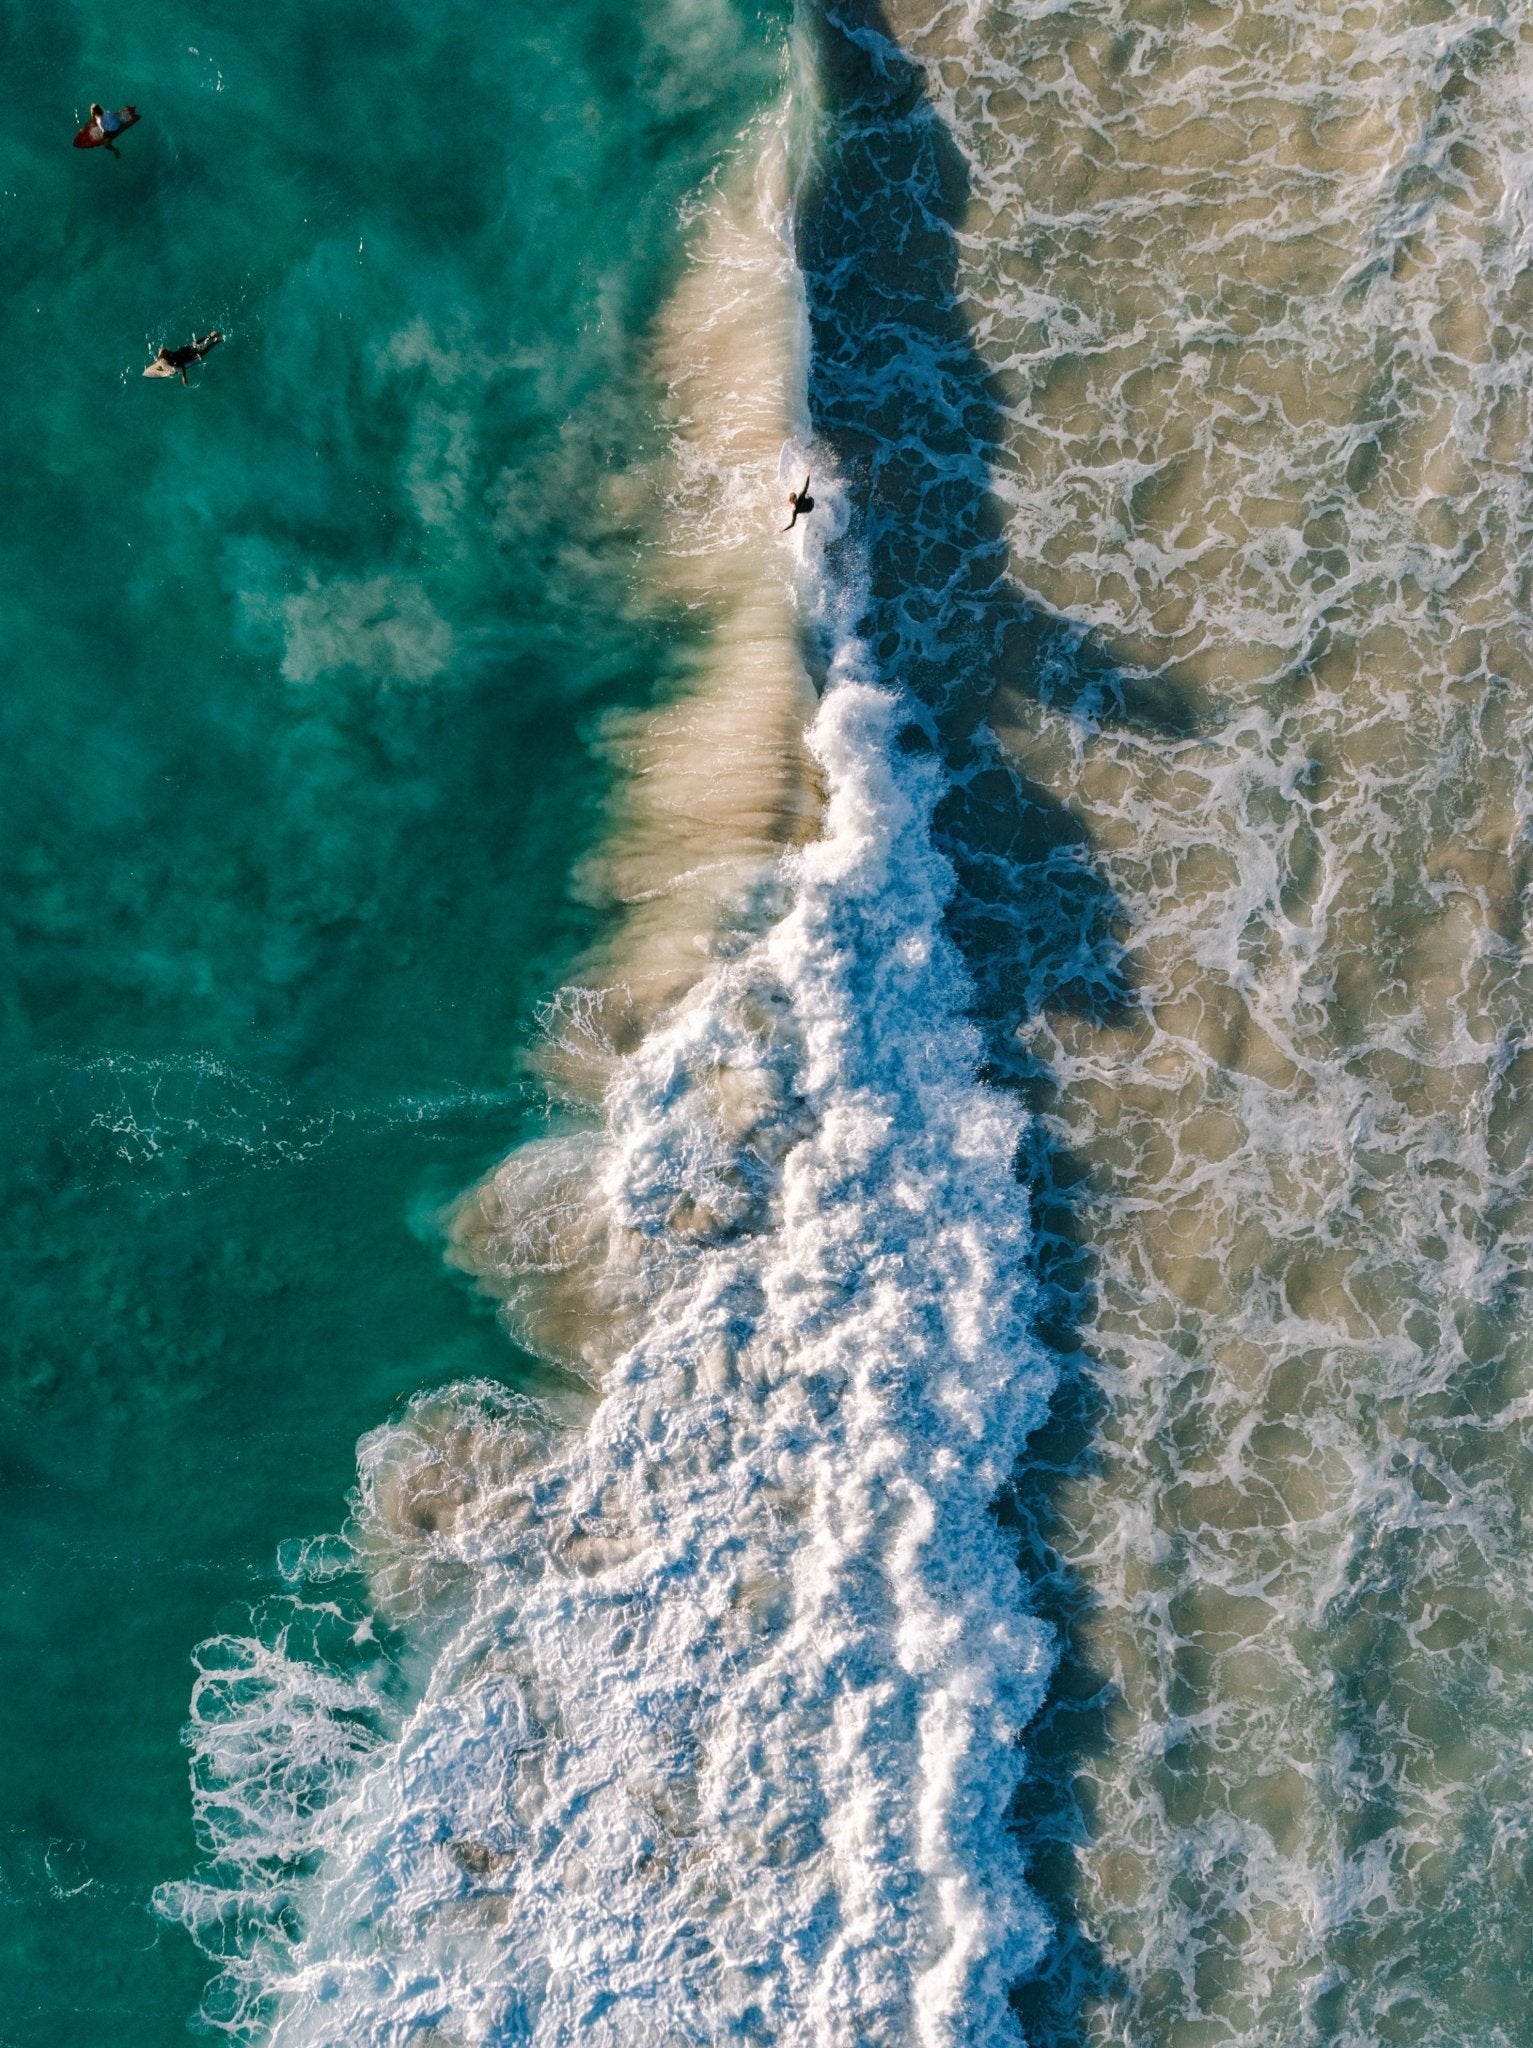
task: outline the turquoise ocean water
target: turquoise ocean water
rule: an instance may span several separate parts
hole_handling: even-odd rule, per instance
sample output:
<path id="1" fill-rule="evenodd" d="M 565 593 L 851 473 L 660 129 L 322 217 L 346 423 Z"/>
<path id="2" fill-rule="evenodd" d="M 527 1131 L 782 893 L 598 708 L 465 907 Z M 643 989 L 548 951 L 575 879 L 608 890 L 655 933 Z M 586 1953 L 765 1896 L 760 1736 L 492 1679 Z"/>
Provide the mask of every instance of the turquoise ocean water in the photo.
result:
<path id="1" fill-rule="evenodd" d="M 653 451 L 641 341 L 680 261 L 679 209 L 780 74 L 771 23 L 712 11 L 679 26 L 625 5 L 278 5 L 4 9 L 3 343 L 16 369 L 4 413 L 3 694 L 5 1336 L 0 1494 L 0 2038 L 11 2048 L 178 2039 L 208 1971 L 184 1934 L 151 1916 L 150 1891 L 194 1860 L 183 1748 L 192 1645 L 271 1583 L 279 1539 L 334 1525 L 354 1471 L 354 1442 L 408 1392 L 462 1373 L 515 1374 L 515 1353 L 465 1287 L 446 1276 L 430 1216 L 535 1118 L 515 1077 L 532 1010 L 593 924 L 567 882 L 598 821 L 605 774 L 586 741 L 601 712 L 662 689 L 682 629 L 633 605 L 630 538 L 600 503 L 604 483 Z M 189 389 L 141 379 L 147 345 L 217 325 L 229 338 Z M 68 147 L 94 97 L 143 111 L 118 160 Z"/>
<path id="2" fill-rule="evenodd" d="M 194 2012 L 264 2048 L 1491 2048 L 1524 2048 L 1533 1899 L 1533 1318 L 1530 537 L 1533 533 L 1533 20 L 1525 0 L 789 0 L 306 8 L 10 11 L 4 21 L 3 799 L 4 1434 L 0 1457 L 0 2048 L 176 2040 Z M 141 378 L 146 346 L 216 324 L 229 338 L 186 389 Z M 93 96 L 144 109 L 117 162 L 67 145 Z M 783 487 L 811 472 L 815 512 L 783 532 Z"/>

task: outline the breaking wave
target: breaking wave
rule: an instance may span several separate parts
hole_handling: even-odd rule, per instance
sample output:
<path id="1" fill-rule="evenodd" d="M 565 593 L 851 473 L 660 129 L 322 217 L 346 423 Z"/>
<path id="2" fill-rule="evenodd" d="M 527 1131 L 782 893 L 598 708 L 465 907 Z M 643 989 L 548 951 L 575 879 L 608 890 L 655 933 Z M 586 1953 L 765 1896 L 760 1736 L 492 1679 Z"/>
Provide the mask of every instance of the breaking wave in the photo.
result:
<path id="1" fill-rule="evenodd" d="M 1057 1377 L 1033 1332 L 1022 1110 L 984 1081 L 970 979 L 946 927 L 956 877 L 931 824 L 948 784 L 921 713 L 859 635 L 868 577 L 832 449 L 805 449 L 803 309 L 783 127 L 751 177 L 720 190 L 702 216 L 697 261 L 659 351 L 677 434 L 657 580 L 708 611 L 713 646 L 687 692 L 622 735 L 634 768 L 600 864 L 625 915 L 583 984 L 554 1006 L 541 1064 L 567 1105 L 563 1127 L 513 1154 L 452 1218 L 452 1255 L 498 1297 L 520 1342 L 564 1371 L 565 1395 L 536 1401 L 477 1384 L 427 1395 L 364 1443 L 355 1515 L 344 1539 L 293 1554 L 291 1601 L 202 1653 L 191 1734 L 204 1870 L 159 1898 L 224 1965 L 207 2016 L 278 2045 L 711 2041 L 974 2043 L 1014 2038 L 1008 1994 L 1049 1938 L 1007 1818 L 1053 1658 L 994 1508 Z M 774 544 L 781 477 L 803 458 L 815 466 L 816 520 Z"/>

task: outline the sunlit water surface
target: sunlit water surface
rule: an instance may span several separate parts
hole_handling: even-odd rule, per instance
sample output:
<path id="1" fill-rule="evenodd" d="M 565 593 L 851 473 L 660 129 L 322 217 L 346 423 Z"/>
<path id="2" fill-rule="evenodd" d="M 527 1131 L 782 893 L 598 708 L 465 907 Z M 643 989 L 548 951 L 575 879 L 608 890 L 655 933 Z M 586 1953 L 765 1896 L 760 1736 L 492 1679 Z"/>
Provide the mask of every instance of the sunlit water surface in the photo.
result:
<path id="1" fill-rule="evenodd" d="M 89 328 L 14 443 L 37 510 L 6 546 L 24 623 L 19 873 L 16 1485 L 20 1587 L 12 1844 L 27 1999 L 7 2021 L 18 2042 L 77 2039 L 81 2012 L 147 2042 L 197 1982 L 177 1918 L 224 1964 L 208 2014 L 279 2043 L 1004 2042 L 1510 2045 L 1525 2036 L 1533 1617 L 1527 1592 L 1526 552 L 1533 124 L 1529 29 L 1512 9 L 854 5 L 778 23 L 674 4 L 632 18 L 360 19 L 345 62 L 339 22 L 180 36 L 177 110 L 105 164 L 12 137 L 29 203 L 74 237 L 33 262 Z M 139 383 L 137 330 L 215 319 L 232 337 L 190 394 Z M 455 97 L 492 35 L 515 118 L 466 151 Z M 173 1737 L 195 1640 L 196 1877 L 147 1892 L 192 1865 Z M 368 1428 L 345 1535 L 281 1551 L 282 1576 L 249 1606 L 276 1537 L 339 1525 L 350 1444 Z M 814 521 L 771 534 L 800 462 L 816 476 Z M 97 361 L 107 275 L 122 364 Z M 411 111 L 357 133 L 358 93 Z M 576 891 L 627 906 L 600 928 L 568 902 Z M 529 1020 L 584 947 L 579 988 Z M 91 492 L 107 443 L 123 488 Z"/>

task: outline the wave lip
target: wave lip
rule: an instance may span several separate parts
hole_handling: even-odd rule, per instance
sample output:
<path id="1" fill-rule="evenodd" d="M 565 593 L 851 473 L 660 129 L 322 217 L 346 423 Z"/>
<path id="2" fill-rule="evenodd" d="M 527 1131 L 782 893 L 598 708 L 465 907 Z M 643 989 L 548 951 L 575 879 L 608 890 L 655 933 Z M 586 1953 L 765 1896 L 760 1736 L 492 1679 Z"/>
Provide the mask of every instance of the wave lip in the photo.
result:
<path id="1" fill-rule="evenodd" d="M 1008 2030 L 1006 1990 L 1036 1960 L 1047 1930 L 1021 1883 L 1004 1817 L 1021 1766 L 1014 1738 L 1038 1708 L 1051 1660 L 1042 1626 L 1020 1613 L 1020 1581 L 989 1511 L 1029 1432 L 1041 1422 L 1055 1375 L 1030 1334 L 1023 1202 L 1011 1169 L 1021 1118 L 1004 1099 L 974 1082 L 979 1039 L 961 1019 L 968 985 L 941 927 L 952 873 L 931 848 L 927 825 L 938 776 L 897 754 L 898 701 L 887 694 L 848 680 L 833 690 L 812 740 L 832 788 L 826 838 L 801 856 L 799 901 L 767 943 L 795 996 L 818 1132 L 788 1160 L 780 1251 L 767 1278 L 768 1308 L 792 1339 L 823 1347 L 852 1419 L 816 1451 L 820 1537 L 832 1566 L 821 1599 L 852 1637 L 880 1629 L 861 1609 L 874 1572 L 891 1603 L 882 1625 L 912 1695 L 906 1756 L 880 1755 L 876 1740 L 850 1746 L 846 1785 L 826 1787 L 833 1811 L 845 1797 L 860 1818 L 847 1871 L 877 1869 L 897 1931 L 895 1839 L 926 1883 L 930 1959 L 917 1967 L 915 2008 L 921 2040 L 985 2039 Z M 913 1815 L 899 1819 L 914 1786 Z"/>

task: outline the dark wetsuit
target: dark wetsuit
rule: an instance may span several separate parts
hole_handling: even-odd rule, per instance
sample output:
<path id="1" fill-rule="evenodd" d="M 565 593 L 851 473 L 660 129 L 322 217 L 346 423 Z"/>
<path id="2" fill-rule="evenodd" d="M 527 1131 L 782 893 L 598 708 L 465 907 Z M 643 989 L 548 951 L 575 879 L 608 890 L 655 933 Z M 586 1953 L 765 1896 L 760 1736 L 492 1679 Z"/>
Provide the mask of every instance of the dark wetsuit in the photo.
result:
<path id="1" fill-rule="evenodd" d="M 156 362 L 163 364 L 179 372 L 183 383 L 187 382 L 186 371 L 189 366 L 202 361 L 207 353 L 224 339 L 219 331 L 214 331 L 199 341 L 195 340 L 189 345 L 174 349 L 161 348 L 157 353 Z"/>
<path id="2" fill-rule="evenodd" d="M 788 502 L 790 510 L 790 520 L 781 531 L 785 532 L 792 529 L 798 517 L 810 513 L 815 507 L 815 501 L 809 494 L 810 477 L 806 476 L 803 487 L 797 492 L 789 491 Z"/>

